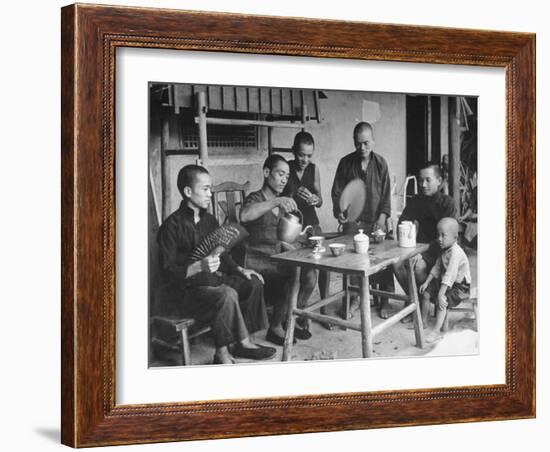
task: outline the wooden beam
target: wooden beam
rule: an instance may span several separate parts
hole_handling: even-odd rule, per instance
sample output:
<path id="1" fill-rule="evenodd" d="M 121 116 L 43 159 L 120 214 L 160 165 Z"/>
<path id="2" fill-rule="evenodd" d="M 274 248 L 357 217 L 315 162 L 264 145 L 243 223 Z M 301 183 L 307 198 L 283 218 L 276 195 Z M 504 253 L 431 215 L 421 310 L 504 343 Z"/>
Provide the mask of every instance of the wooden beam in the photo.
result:
<path id="1" fill-rule="evenodd" d="M 295 123 L 285 122 L 263 121 L 259 120 L 234 119 L 207 117 L 205 121 L 209 124 L 228 125 L 251 126 L 263 126 L 272 128 L 275 127 L 288 128 L 292 128 L 299 129 L 304 128 L 305 124 L 299 122 Z M 195 117 L 195 122 L 199 123 L 201 117 Z"/>
<path id="2" fill-rule="evenodd" d="M 385 330 L 399 322 L 402 319 L 408 315 L 413 313 L 417 306 L 413 303 L 411 303 L 402 310 L 398 312 L 383 322 L 375 326 L 372 330 L 372 335 L 373 337 L 379 334 Z"/>
<path id="3" fill-rule="evenodd" d="M 459 188 L 460 180 L 460 151 L 461 147 L 459 118 L 458 97 L 449 97 L 449 116 L 451 145 L 449 151 L 449 193 L 453 200 L 458 213 L 460 213 L 460 192 Z"/>
<path id="4" fill-rule="evenodd" d="M 346 291 L 342 290 L 326 298 L 320 300 L 305 308 L 304 310 L 310 312 L 327 305 L 342 298 L 346 295 Z"/>
<path id="5" fill-rule="evenodd" d="M 377 289 L 370 288 L 370 294 L 373 295 L 381 296 L 389 298 L 403 301 L 408 302 L 410 301 L 410 297 L 403 294 L 399 294 L 392 292 L 385 291 Z M 360 287 L 352 285 L 349 285 L 349 291 L 359 295 L 360 292 Z"/>
<path id="6" fill-rule="evenodd" d="M 344 320 L 334 317 L 311 312 L 301 309 L 296 308 L 293 312 L 296 315 L 314 320 L 321 323 L 325 323 L 332 324 L 357 331 L 361 331 L 361 325 L 353 322 Z"/>
<path id="7" fill-rule="evenodd" d="M 410 300 L 408 295 L 400 294 L 377 289 L 371 289 L 370 291 L 371 295 L 373 295 L 385 297 L 389 298 L 408 302 Z"/>
<path id="8" fill-rule="evenodd" d="M 197 93 L 197 112 L 198 116 L 196 119 L 196 123 L 198 123 L 199 129 L 199 155 L 200 161 L 203 166 L 207 167 L 208 161 L 207 136 L 207 119 L 206 114 L 207 110 L 206 103 L 206 93 L 202 91 Z"/>

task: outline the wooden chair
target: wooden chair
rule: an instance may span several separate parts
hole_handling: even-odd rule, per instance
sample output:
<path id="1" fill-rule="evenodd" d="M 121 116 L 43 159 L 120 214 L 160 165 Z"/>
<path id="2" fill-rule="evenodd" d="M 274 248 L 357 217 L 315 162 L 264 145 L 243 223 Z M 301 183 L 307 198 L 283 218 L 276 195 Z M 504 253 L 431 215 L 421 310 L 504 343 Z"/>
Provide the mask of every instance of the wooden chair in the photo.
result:
<path id="1" fill-rule="evenodd" d="M 239 213 L 244 203 L 246 190 L 249 190 L 250 184 L 249 180 L 243 184 L 228 181 L 214 186 L 212 188 L 212 193 L 213 201 L 212 205 L 213 209 L 213 214 L 220 224 L 231 223 L 240 223 L 239 217 Z M 221 199 L 221 194 L 225 194 L 225 199 Z M 238 195 L 240 199 L 236 199 Z"/>
<path id="2" fill-rule="evenodd" d="M 212 204 L 213 214 L 220 224 L 235 223 L 240 223 L 239 214 L 244 202 L 246 195 L 246 191 L 248 191 L 251 183 L 248 181 L 243 184 L 239 184 L 235 182 L 228 181 L 214 186 L 211 191 L 213 200 Z M 232 250 L 232 256 L 239 265 L 246 267 L 247 245 L 243 243 Z"/>

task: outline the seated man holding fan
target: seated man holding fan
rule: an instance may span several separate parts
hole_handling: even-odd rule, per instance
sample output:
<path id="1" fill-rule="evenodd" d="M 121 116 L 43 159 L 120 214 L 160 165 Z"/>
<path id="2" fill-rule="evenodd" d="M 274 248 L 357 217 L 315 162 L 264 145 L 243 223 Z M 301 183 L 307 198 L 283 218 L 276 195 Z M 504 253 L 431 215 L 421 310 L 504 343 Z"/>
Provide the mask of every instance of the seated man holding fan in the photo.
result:
<path id="1" fill-rule="evenodd" d="M 264 300 L 263 277 L 253 270 L 242 268 L 235 263 L 229 253 L 220 246 L 214 246 L 212 252 L 199 260 L 195 259 L 197 247 L 219 227 L 217 220 L 206 211 L 211 201 L 211 177 L 205 168 L 195 165 L 187 165 L 180 170 L 177 180 L 177 186 L 183 198 L 180 207 L 165 220 L 159 230 L 157 238 L 160 252 L 161 273 L 170 293 L 170 301 L 181 315 L 195 318 L 198 322 L 210 325 L 214 338 L 216 348 L 214 364 L 226 364 L 233 363 L 233 356 L 257 360 L 271 358 L 275 353 L 276 349 L 252 343 L 248 334 L 267 328 L 267 317 Z"/>

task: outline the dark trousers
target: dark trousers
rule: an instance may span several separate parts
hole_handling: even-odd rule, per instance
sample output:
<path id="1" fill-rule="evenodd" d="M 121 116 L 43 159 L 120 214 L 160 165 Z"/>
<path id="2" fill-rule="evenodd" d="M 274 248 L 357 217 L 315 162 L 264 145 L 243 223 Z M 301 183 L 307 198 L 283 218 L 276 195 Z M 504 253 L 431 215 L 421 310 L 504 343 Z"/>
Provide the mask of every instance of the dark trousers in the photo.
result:
<path id="1" fill-rule="evenodd" d="M 188 315 L 193 317 L 201 324 L 210 324 L 216 347 L 221 347 L 245 339 L 251 333 L 267 328 L 267 316 L 265 307 L 263 285 L 257 278 L 253 277 L 250 281 L 241 276 L 231 276 L 223 275 L 221 285 L 215 287 L 203 286 L 192 286 L 184 289 L 182 309 Z"/>

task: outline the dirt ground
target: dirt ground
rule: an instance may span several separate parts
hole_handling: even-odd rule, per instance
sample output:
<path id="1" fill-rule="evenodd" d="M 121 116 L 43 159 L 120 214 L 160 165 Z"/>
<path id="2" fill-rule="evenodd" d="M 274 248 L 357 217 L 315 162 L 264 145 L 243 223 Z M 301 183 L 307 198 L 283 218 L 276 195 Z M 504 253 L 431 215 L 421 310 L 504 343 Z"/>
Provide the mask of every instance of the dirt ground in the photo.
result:
<path id="1" fill-rule="evenodd" d="M 398 323 L 375 337 L 373 341 L 374 347 L 374 357 L 386 358 L 395 357 L 430 355 L 466 355 L 477 354 L 479 349 L 479 336 L 475 329 L 475 321 L 469 313 L 459 312 L 449 312 L 449 332 L 445 334 L 444 339 L 436 344 L 427 345 L 422 349 L 416 347 L 414 333 L 406 324 Z M 298 340 L 293 348 L 292 361 L 326 359 L 357 359 L 362 357 L 360 331 L 346 330 L 335 327 L 329 331 L 319 324 L 312 321 L 310 329 L 313 337 L 305 341 Z M 195 339 L 191 346 L 192 365 L 200 365 L 211 364 L 214 352 L 211 338 L 207 334 Z M 275 347 L 278 351 L 275 357 L 262 363 L 280 362 L 282 355 L 282 348 L 265 341 L 265 331 L 261 331 L 251 336 L 254 342 Z M 477 254 L 475 250 L 465 248 L 470 260 L 473 287 L 477 287 Z M 331 293 L 342 289 L 341 275 L 331 274 Z M 372 306 L 371 311 L 373 326 L 383 321 L 378 317 L 376 307 Z M 391 306 L 396 311 L 402 309 L 403 301 L 390 300 Z M 340 302 L 335 302 L 328 307 L 328 315 L 335 313 L 340 306 Z M 359 321 L 359 311 L 357 305 L 352 311 L 352 321 Z M 319 293 L 317 288 L 312 296 L 313 301 L 319 299 Z M 170 362 L 159 363 L 157 365 L 170 365 Z M 236 363 L 249 361 L 239 359 Z"/>

